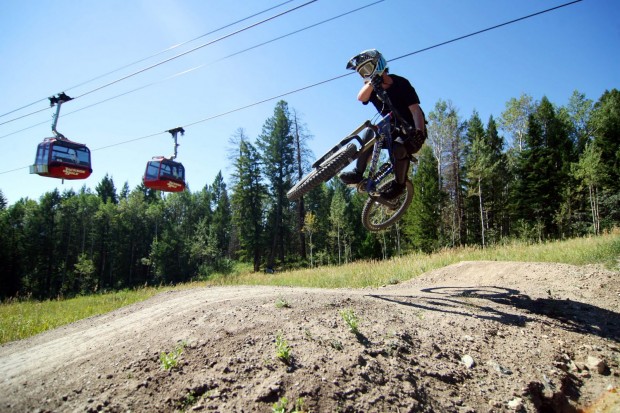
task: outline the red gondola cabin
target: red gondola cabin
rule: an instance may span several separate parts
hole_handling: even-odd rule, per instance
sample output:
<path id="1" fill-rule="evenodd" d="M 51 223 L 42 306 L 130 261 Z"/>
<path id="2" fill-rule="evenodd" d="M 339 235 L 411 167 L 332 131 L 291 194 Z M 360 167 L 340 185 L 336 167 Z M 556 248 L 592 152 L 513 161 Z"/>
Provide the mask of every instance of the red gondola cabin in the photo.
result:
<path id="1" fill-rule="evenodd" d="M 186 186 L 185 181 L 185 171 L 182 164 L 163 157 L 154 157 L 153 160 L 148 162 L 143 180 L 144 185 L 148 188 L 158 190 L 169 192 L 180 192 L 184 190 Z"/>
<path id="2" fill-rule="evenodd" d="M 35 161 L 34 165 L 30 165 L 30 173 L 37 174 L 43 176 L 69 180 L 86 179 L 92 174 L 90 151 L 86 145 L 59 138 L 45 138 L 43 142 L 38 145 Z"/>

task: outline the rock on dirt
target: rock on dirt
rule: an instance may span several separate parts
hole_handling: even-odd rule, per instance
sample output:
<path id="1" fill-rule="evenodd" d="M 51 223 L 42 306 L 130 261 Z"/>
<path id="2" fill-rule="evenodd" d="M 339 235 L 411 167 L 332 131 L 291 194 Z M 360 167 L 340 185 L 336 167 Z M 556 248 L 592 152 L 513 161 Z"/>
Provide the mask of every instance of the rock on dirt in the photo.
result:
<path id="1" fill-rule="evenodd" d="M 375 289 L 341 289 L 335 290 L 265 287 L 207 287 L 161 294 L 146 301 L 0 347 L 0 412 L 166 412 L 170 411 L 271 412 L 275 403 L 289 411 L 324 412 L 620 412 L 620 298 L 617 293 L 620 274 L 595 266 L 579 267 L 559 264 L 503 262 L 462 262 L 396 285 Z"/>

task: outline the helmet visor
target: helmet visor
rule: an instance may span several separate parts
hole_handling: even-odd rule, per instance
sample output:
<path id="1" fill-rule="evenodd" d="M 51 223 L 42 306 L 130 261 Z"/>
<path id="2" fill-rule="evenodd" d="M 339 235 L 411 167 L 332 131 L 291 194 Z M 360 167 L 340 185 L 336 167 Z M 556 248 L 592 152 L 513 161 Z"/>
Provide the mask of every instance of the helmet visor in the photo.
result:
<path id="1" fill-rule="evenodd" d="M 373 74 L 374 73 L 376 68 L 376 64 L 373 60 L 369 60 L 358 67 L 356 69 L 359 74 L 365 79 L 370 78 Z"/>

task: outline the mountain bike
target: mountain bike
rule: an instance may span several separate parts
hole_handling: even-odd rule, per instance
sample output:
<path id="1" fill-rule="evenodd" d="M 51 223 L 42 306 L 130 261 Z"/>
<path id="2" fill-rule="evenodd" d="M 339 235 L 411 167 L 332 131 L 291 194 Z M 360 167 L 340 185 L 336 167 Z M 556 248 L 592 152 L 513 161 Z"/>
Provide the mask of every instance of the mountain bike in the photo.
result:
<path id="1" fill-rule="evenodd" d="M 312 170 L 298 181 L 288 192 L 287 196 L 289 200 L 297 200 L 322 183 L 329 180 L 360 156 L 372 150 L 370 165 L 367 169 L 364 179 L 356 186 L 357 192 L 369 194 L 363 207 L 361 217 L 364 227 L 373 232 L 383 230 L 394 224 L 403 216 L 410 204 L 413 196 L 413 185 L 408 178 L 405 183 L 405 189 L 401 195 L 389 201 L 381 196 L 381 192 L 389 182 L 395 178 L 394 171 L 395 158 L 392 151 L 393 143 L 392 135 L 395 128 L 399 127 L 405 129 L 407 125 L 394 110 L 387 115 L 382 117 L 376 122 L 367 120 L 320 158 L 312 164 Z M 372 138 L 365 143 L 359 135 L 364 129 L 369 129 L 373 134 Z M 380 165 L 380 156 L 383 149 L 387 151 L 387 160 Z M 413 162 L 417 160 L 412 157 Z"/>

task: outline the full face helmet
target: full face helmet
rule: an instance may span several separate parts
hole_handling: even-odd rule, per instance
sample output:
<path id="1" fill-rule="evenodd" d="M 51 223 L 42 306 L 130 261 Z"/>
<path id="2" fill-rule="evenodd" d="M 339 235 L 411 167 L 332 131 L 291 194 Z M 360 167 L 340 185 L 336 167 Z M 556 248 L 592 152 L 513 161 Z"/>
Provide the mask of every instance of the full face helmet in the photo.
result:
<path id="1" fill-rule="evenodd" d="M 351 58 L 347 64 L 346 69 L 355 70 L 366 80 L 370 80 L 373 76 L 382 74 L 388 69 L 386 61 L 380 52 L 375 49 L 368 49 Z"/>

